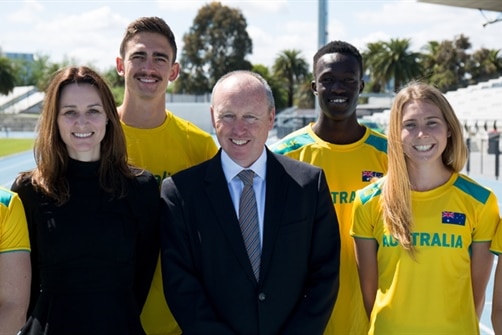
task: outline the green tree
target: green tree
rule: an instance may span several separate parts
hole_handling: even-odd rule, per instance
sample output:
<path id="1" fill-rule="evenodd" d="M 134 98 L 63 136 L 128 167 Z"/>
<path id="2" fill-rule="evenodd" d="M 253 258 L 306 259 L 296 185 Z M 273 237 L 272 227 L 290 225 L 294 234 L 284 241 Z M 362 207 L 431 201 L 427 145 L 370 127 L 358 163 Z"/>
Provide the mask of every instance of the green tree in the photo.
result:
<path id="1" fill-rule="evenodd" d="M 294 106 L 294 98 L 296 90 L 309 74 L 309 67 L 307 62 L 301 55 L 301 51 L 293 49 L 291 50 L 285 50 L 280 52 L 274 63 L 273 68 L 274 76 L 280 77 L 287 87 L 288 101 L 288 107 Z"/>
<path id="2" fill-rule="evenodd" d="M 181 69 L 180 78 L 176 82 L 176 91 L 184 93 L 203 94 L 211 91 L 217 80 L 226 73 L 235 70 L 251 70 L 252 64 L 244 58 L 252 52 L 252 42 L 246 30 L 247 22 L 240 10 L 225 6 L 218 2 L 213 2 L 202 7 L 199 11 L 188 33 L 183 36 L 184 45 L 180 59 Z"/>
<path id="3" fill-rule="evenodd" d="M 257 65 L 253 65 L 252 71 L 257 73 L 261 75 L 268 83 L 272 91 L 274 98 L 276 110 L 277 114 L 283 109 L 287 107 L 287 92 L 281 82 L 275 76 L 271 75 L 269 70 L 266 66 L 259 64 L 255 64 Z"/>
<path id="4" fill-rule="evenodd" d="M 376 76 L 383 74 L 375 70 L 378 66 L 380 59 L 381 55 L 386 52 L 384 42 L 379 41 L 381 42 L 369 43 L 366 46 L 367 50 L 362 55 L 364 60 L 365 72 L 371 73 L 371 78 L 369 82 L 365 85 L 365 90 L 369 92 L 375 93 L 379 93 L 385 91 L 386 81 L 384 78 Z"/>
<path id="5" fill-rule="evenodd" d="M 429 42 L 425 49 L 428 52 L 422 55 L 422 60 L 423 68 L 426 69 L 424 76 L 430 84 L 434 85 L 444 92 L 466 86 L 468 83 L 466 70 L 472 67 L 472 61 L 467 51 L 471 46 L 468 38 L 463 35 L 459 35 L 452 40 L 445 40 L 439 43 L 435 42 Z"/>
<path id="6" fill-rule="evenodd" d="M 115 67 L 111 67 L 102 73 L 102 75 L 109 86 L 112 93 L 116 102 L 117 106 L 122 104 L 124 95 L 124 91 L 125 83 L 123 76 L 118 75 L 117 71 Z"/>
<path id="7" fill-rule="evenodd" d="M 438 66 L 437 61 L 439 50 L 440 43 L 436 41 L 429 41 L 426 45 L 422 47 L 423 53 L 421 53 L 421 59 L 420 61 L 424 70 L 424 76 L 430 76 L 433 72 L 437 70 Z"/>
<path id="8" fill-rule="evenodd" d="M 35 85 L 39 91 L 45 91 L 54 73 L 60 69 L 67 66 L 71 64 L 78 64 L 79 62 L 72 58 L 64 57 L 62 63 L 52 62 L 49 56 L 44 54 L 37 54 L 34 61 L 31 66 L 33 67 L 30 72 L 33 76 L 30 82 L 31 85 Z"/>
<path id="9" fill-rule="evenodd" d="M 471 76 L 471 82 L 473 83 L 477 82 L 484 81 L 498 77 L 502 75 L 502 57 L 500 54 L 500 50 L 482 48 L 477 50 L 472 54 L 471 59 L 472 61 L 468 70 Z"/>
<path id="10" fill-rule="evenodd" d="M 29 61 L 25 59 L 12 59 L 12 65 L 14 70 L 15 76 L 15 82 L 16 86 L 29 86 L 35 84 L 32 72 L 33 64 Z"/>
<path id="11" fill-rule="evenodd" d="M 11 62 L 8 58 L 0 56 L 0 94 L 7 95 L 12 92 L 15 86 L 15 80 L 14 69 Z"/>
<path id="12" fill-rule="evenodd" d="M 366 55 L 366 61 L 369 66 L 372 78 L 375 78 L 375 81 L 380 83 L 393 81 L 395 91 L 399 90 L 406 82 L 413 79 L 417 79 L 422 77 L 422 68 L 419 62 L 422 54 L 410 51 L 410 39 L 392 39 L 388 42 L 381 42 L 381 46 L 377 48 L 378 52 L 373 52 Z"/>
<path id="13" fill-rule="evenodd" d="M 305 109 L 315 109 L 315 97 L 312 91 L 312 86 L 313 74 L 309 73 L 305 78 L 299 85 L 297 93 L 297 104 L 298 108 Z"/>
<path id="14" fill-rule="evenodd" d="M 33 61 L 30 61 L 22 59 L 13 60 L 13 64 L 16 81 L 16 86 L 26 86 L 33 85 L 37 87 L 40 91 L 44 91 L 46 88 L 50 79 L 54 72 L 70 64 L 77 65 L 81 64 L 78 60 L 65 56 L 62 62 L 58 63 L 51 61 L 49 56 L 45 54 L 36 54 Z M 93 67 L 91 64 L 87 66 Z"/>

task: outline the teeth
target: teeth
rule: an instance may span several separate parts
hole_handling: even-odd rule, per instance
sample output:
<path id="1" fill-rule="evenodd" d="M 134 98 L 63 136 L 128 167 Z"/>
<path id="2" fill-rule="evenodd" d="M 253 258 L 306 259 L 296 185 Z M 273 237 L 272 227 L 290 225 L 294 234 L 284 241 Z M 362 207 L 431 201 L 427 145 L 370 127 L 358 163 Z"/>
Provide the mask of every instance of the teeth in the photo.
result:
<path id="1" fill-rule="evenodd" d="M 233 139 L 232 142 L 237 145 L 243 145 L 247 143 L 247 140 L 237 140 Z"/>
<path id="2" fill-rule="evenodd" d="M 88 132 L 90 133 L 74 133 L 73 132 L 74 136 L 81 138 L 83 138 L 88 137 L 92 135 L 92 132 Z"/>
<path id="3" fill-rule="evenodd" d="M 140 78 L 140 81 L 147 83 L 153 83 L 157 80 L 154 79 Z"/>
<path id="4" fill-rule="evenodd" d="M 430 150 L 432 147 L 432 145 L 418 145 L 420 146 L 415 146 L 415 148 L 417 151 L 421 151 L 421 152 Z"/>
<path id="5" fill-rule="evenodd" d="M 343 103 L 347 100 L 345 99 L 333 99 L 331 100 L 330 101 L 330 102 L 335 103 Z"/>

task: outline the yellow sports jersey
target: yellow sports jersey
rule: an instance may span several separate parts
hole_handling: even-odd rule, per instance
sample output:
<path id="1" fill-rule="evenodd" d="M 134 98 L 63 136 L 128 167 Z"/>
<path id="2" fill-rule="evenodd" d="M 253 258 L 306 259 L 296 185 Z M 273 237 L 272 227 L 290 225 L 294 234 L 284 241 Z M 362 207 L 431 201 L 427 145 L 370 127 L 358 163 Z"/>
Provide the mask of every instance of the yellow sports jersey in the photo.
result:
<path id="1" fill-rule="evenodd" d="M 367 128 L 363 137 L 355 143 L 343 145 L 338 145 L 326 142 L 321 139 L 312 131 L 312 123 L 286 136 L 286 137 L 271 146 L 271 150 L 277 153 L 283 154 L 293 158 L 322 168 L 325 172 L 339 224 L 341 243 L 339 291 L 333 311 L 324 334 L 329 335 L 337 334 L 354 335 L 366 334 L 368 329 L 368 321 L 363 304 L 355 258 L 353 241 L 349 234 L 351 222 L 352 204 L 355 198 L 356 191 L 370 184 L 374 178 L 382 177 L 387 170 L 387 141 L 385 136 Z"/>
<path id="2" fill-rule="evenodd" d="M 497 229 L 493 239 L 491 243 L 490 250 L 492 252 L 498 256 L 500 257 L 500 254 L 502 254 L 502 218 L 497 227 Z M 497 261 L 502 261 L 502 258 Z"/>
<path id="3" fill-rule="evenodd" d="M 18 251 L 31 251 L 30 246 L 27 224 L 23 205 L 17 193 L 12 192 L 9 190 L 0 187 L 0 253 Z"/>
<path id="4" fill-rule="evenodd" d="M 166 109 L 167 118 L 163 124 L 157 128 L 149 129 L 134 128 L 122 123 L 122 127 L 125 133 L 129 160 L 131 164 L 145 169 L 153 173 L 159 182 L 159 186 L 163 179 L 177 172 L 202 162 L 214 156 L 218 150 L 216 144 L 211 135 L 203 131 L 191 123 L 176 116 Z M 147 335 L 179 335 L 181 332 L 165 301 L 163 289 L 160 262 L 159 257 L 151 288 L 141 315 L 141 320 Z"/>
<path id="5" fill-rule="evenodd" d="M 357 238 L 377 240 L 378 248 L 377 254 L 378 268 L 378 285 L 376 298 L 370 319 L 370 334 L 400 335 L 479 334 L 478 321 L 475 309 L 471 279 L 470 249 L 473 243 L 491 241 L 499 220 L 499 211 L 496 197 L 491 191 L 464 175 L 455 173 L 445 184 L 433 190 L 422 192 L 412 192 L 413 224 L 412 238 L 416 251 L 416 260 L 413 260 L 391 235 L 383 223 L 381 208 L 379 202 L 383 180 L 367 187 L 358 193 L 353 206 L 354 213 L 351 235 Z"/>

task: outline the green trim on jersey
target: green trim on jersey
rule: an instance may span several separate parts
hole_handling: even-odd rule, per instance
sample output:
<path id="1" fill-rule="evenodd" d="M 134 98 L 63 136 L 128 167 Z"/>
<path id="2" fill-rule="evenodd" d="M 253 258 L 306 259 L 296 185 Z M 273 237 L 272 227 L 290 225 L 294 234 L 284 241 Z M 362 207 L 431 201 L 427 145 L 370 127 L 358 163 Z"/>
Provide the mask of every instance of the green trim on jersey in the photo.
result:
<path id="1" fill-rule="evenodd" d="M 2 204 L 6 206 L 8 208 L 13 197 L 13 193 L 8 190 L 2 189 L 0 189 L 0 204 Z"/>
<path id="2" fill-rule="evenodd" d="M 370 134 L 368 138 L 365 142 L 367 144 L 382 152 L 387 153 L 387 140 L 384 138 L 377 136 L 373 135 L 375 134 Z"/>
<path id="3" fill-rule="evenodd" d="M 498 204 L 495 194 L 464 175 L 454 172 L 446 183 L 436 188 L 426 191 L 411 191 L 411 202 L 412 242 L 416 249 L 415 258 L 411 257 L 392 235 L 384 222 L 381 204 L 381 182 L 363 189 L 358 194 L 353 204 L 353 218 L 350 235 L 359 239 L 373 239 L 377 242 L 378 286 L 370 319 L 369 335 L 383 334 L 390 335 L 413 334 L 479 334 L 479 327 L 472 294 L 471 265 L 472 247 L 473 243 L 490 241 L 494 237 L 495 231 L 500 220 Z M 464 223 L 460 224 L 453 224 L 443 219 L 445 213 L 465 215 Z M 501 252 L 500 244 L 494 246 L 492 251 Z M 452 304 L 452 301 L 461 301 L 461 304 Z"/>
<path id="4" fill-rule="evenodd" d="M 483 204 L 485 204 L 491 192 L 484 187 L 470 180 L 466 179 L 461 176 L 455 181 L 454 185 L 464 192 L 470 195 L 475 199 Z"/>
<path id="5" fill-rule="evenodd" d="M 364 204 L 373 198 L 380 195 L 382 191 L 381 188 L 383 182 L 383 178 L 374 183 L 367 186 L 361 190 L 359 192 L 360 199 L 362 204 Z"/>
<path id="6" fill-rule="evenodd" d="M 3 253 L 17 251 L 30 251 L 30 244 L 28 230 L 24 208 L 22 202 L 17 193 L 13 192 L 6 188 L 0 187 L 0 253 Z"/>
<path id="7" fill-rule="evenodd" d="M 281 141 L 271 150 L 277 153 L 283 155 L 287 153 L 298 149 L 304 146 L 316 142 L 308 133 L 304 133 L 299 135 L 285 138 L 284 141 Z"/>
<path id="8" fill-rule="evenodd" d="M 281 140 L 273 146 L 271 150 L 279 154 L 286 154 L 290 152 L 298 149 L 306 145 L 314 143 L 315 139 L 308 133 L 304 133 L 292 136 L 288 136 Z M 374 148 L 378 151 L 382 152 L 387 153 L 387 141 L 385 138 L 372 134 L 363 142 L 366 144 Z"/>
<path id="9" fill-rule="evenodd" d="M 326 176 L 339 225 L 341 242 L 340 253 L 340 271 L 338 295 L 332 314 L 323 334 L 328 335 L 342 334 L 359 335 L 368 335 L 368 318 L 364 309 L 354 251 L 353 240 L 349 233 L 352 215 L 352 204 L 357 195 L 357 191 L 369 185 L 387 172 L 386 137 L 366 127 L 364 135 L 358 140 L 349 144 L 336 144 L 324 141 L 316 135 L 312 128 L 314 122 L 307 125 L 289 134 L 270 146 L 271 151 L 323 168 Z"/>

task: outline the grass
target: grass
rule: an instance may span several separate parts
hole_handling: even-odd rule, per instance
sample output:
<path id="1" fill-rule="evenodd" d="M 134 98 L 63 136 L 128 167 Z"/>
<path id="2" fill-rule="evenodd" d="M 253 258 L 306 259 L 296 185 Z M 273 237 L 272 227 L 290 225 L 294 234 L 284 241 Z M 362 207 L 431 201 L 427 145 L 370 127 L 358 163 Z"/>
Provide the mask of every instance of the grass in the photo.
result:
<path id="1" fill-rule="evenodd" d="M 0 138 L 0 157 L 1 157 L 21 152 L 33 149 L 34 139 L 9 138 Z"/>

